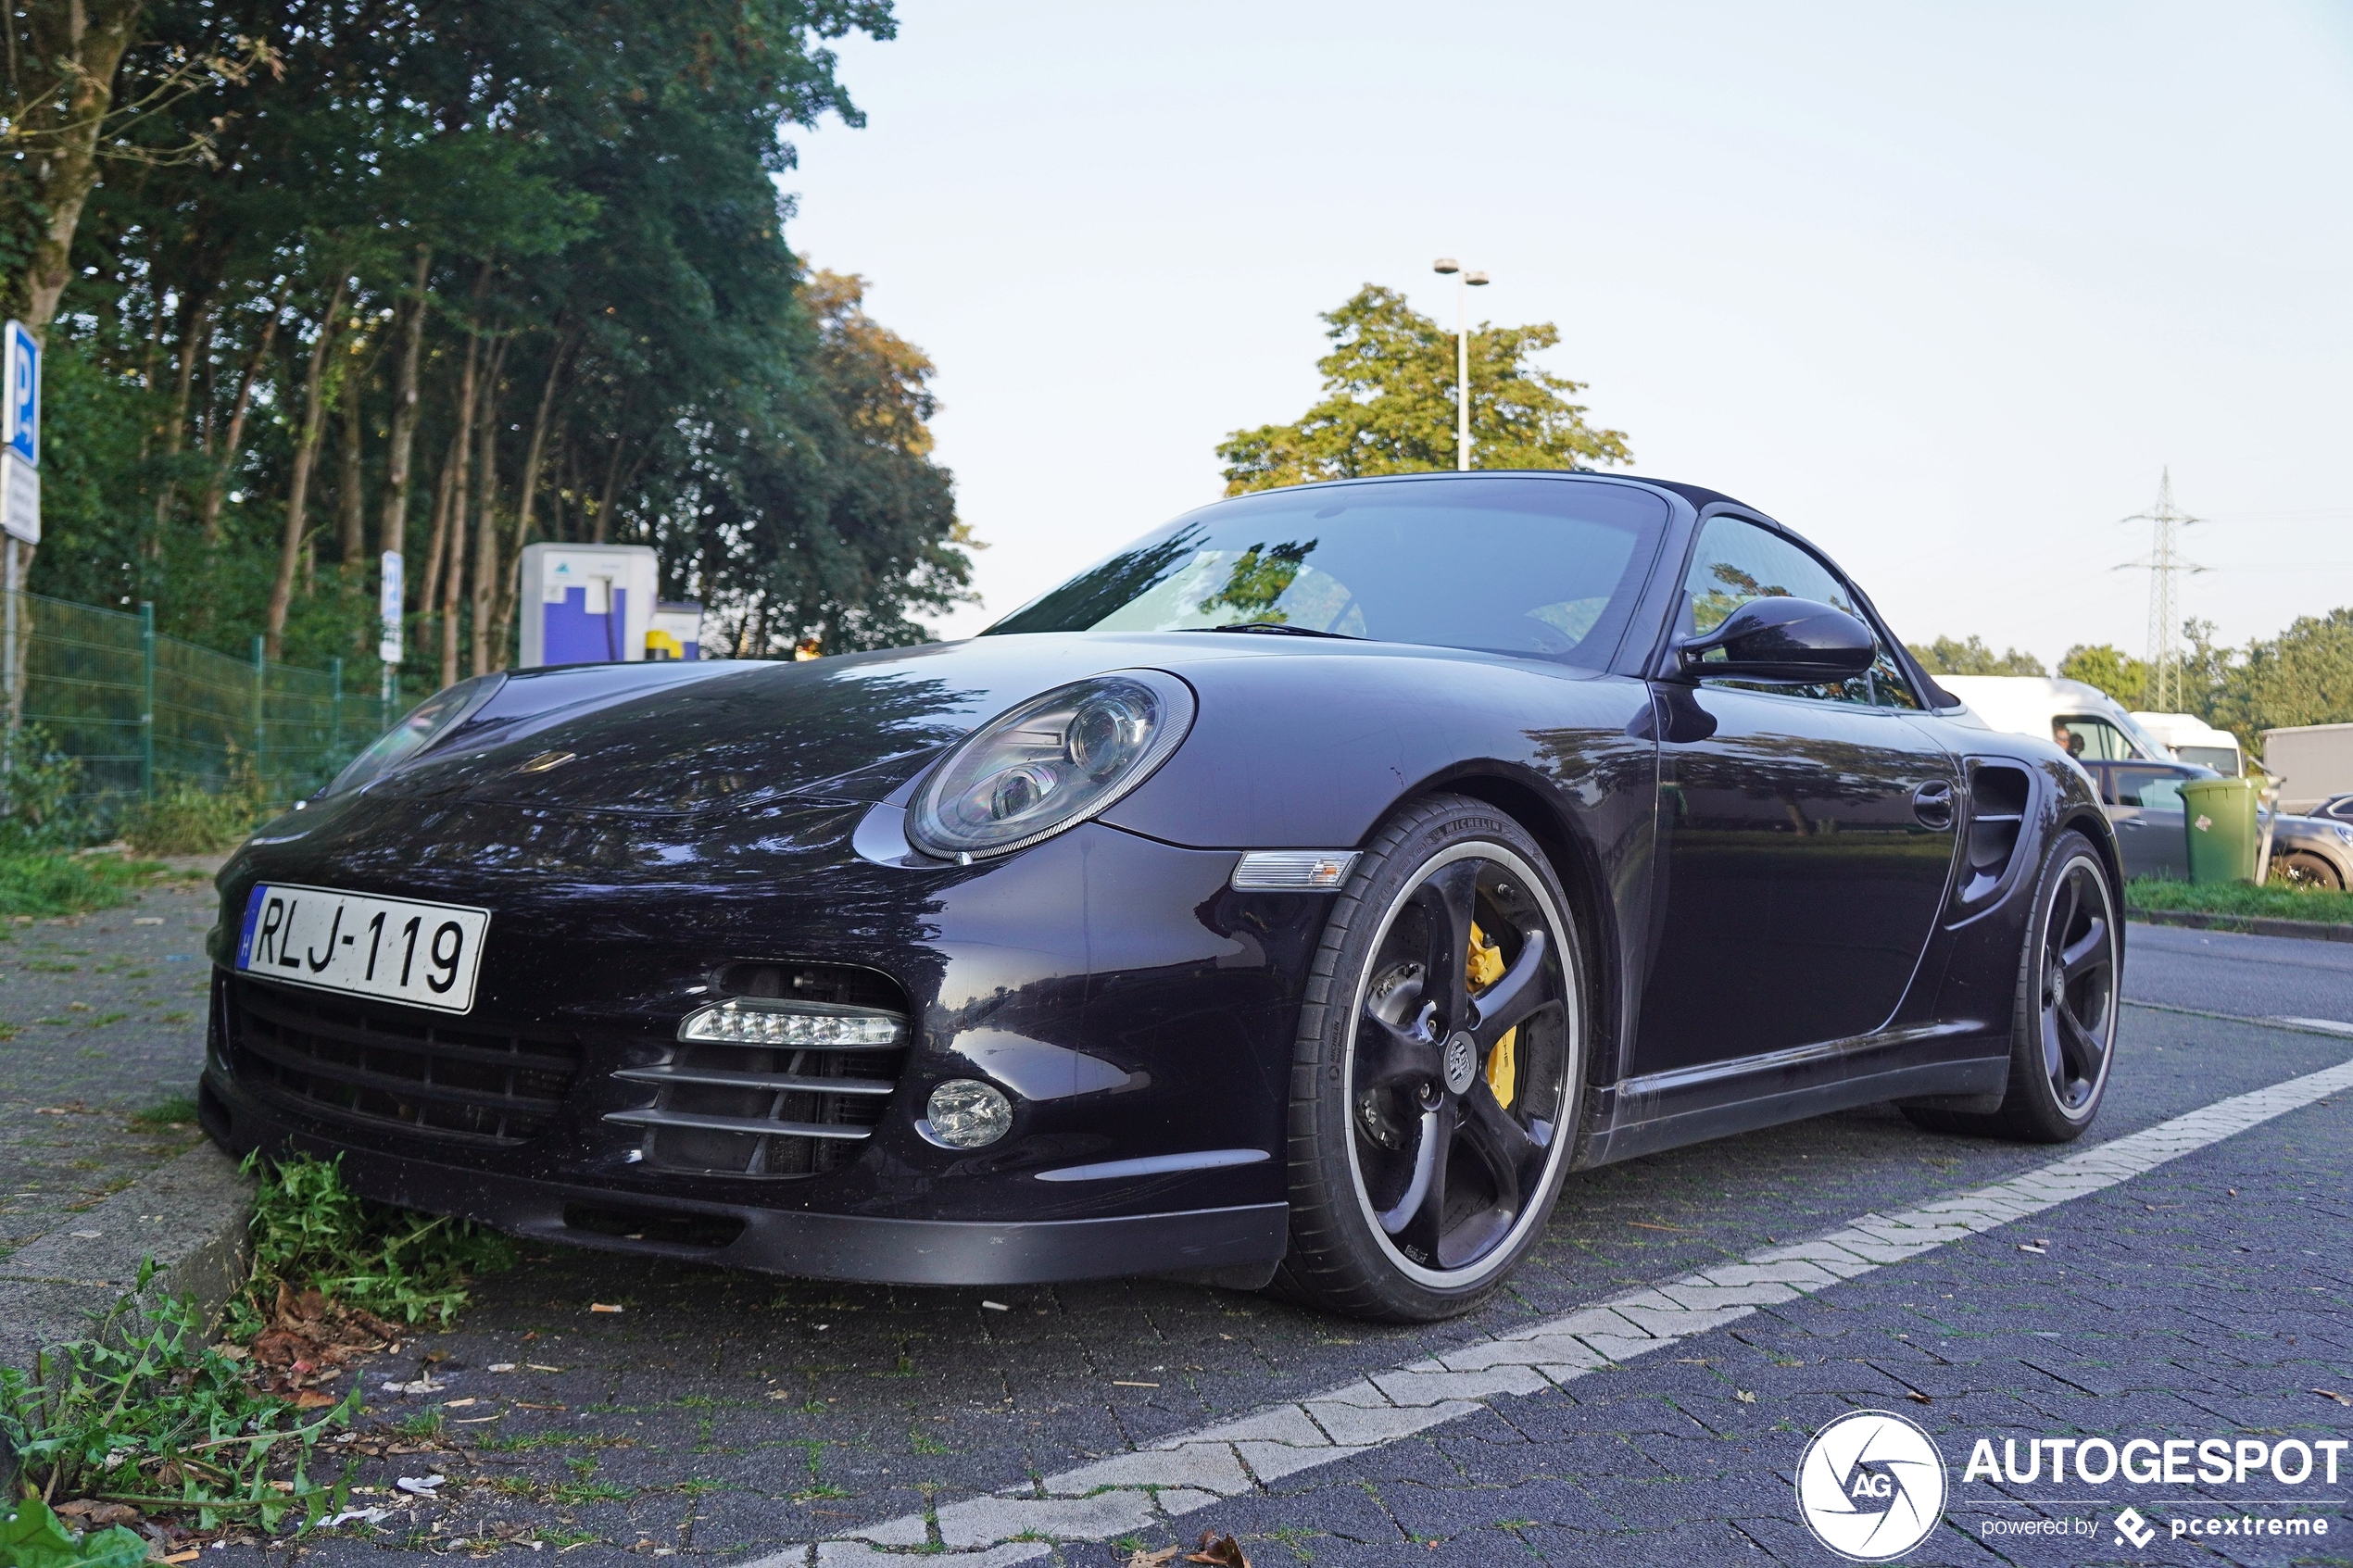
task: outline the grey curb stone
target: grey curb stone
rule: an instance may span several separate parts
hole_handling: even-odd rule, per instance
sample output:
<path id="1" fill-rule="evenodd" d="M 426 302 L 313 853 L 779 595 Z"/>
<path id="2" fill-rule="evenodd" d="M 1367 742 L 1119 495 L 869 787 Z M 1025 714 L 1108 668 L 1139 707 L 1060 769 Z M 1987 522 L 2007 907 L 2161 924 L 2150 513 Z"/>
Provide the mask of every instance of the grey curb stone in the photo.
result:
<path id="1" fill-rule="evenodd" d="M 2271 936 L 2346 942 L 2353 942 L 2353 923 L 2326 922 L 2271 917 L 2233 915 L 2176 910 L 2159 910 L 2127 907 L 2127 922 Z"/>
<path id="2" fill-rule="evenodd" d="M 43 1349 L 91 1336 L 98 1319 L 135 1286 L 144 1261 L 152 1257 L 159 1269 L 147 1289 L 148 1298 L 170 1294 L 194 1298 L 208 1314 L 217 1313 L 245 1277 L 252 1186 L 228 1157 L 208 1142 L 195 1148 L 0 1261 L 0 1365 L 31 1372 Z M 15 1458 L 0 1444 L 0 1485 L 13 1485 Z"/>

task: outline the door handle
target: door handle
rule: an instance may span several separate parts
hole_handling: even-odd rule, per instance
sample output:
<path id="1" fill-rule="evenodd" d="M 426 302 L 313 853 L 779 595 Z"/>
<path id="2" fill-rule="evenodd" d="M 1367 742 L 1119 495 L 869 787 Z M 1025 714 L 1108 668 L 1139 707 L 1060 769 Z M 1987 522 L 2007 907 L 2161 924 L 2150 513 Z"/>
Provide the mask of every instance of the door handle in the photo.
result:
<path id="1" fill-rule="evenodd" d="M 1917 820 L 1925 827 L 1940 831 L 1950 828 L 1955 821 L 1954 789 L 1950 781 L 1931 778 L 1916 786 L 1912 793 L 1912 808 Z"/>

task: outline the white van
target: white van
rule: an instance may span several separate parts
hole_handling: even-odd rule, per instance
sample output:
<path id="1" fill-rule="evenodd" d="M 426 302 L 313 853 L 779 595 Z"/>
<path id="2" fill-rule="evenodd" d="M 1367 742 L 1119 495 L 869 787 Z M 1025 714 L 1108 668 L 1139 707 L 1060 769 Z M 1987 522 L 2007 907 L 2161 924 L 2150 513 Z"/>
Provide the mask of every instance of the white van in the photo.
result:
<path id="1" fill-rule="evenodd" d="M 2235 736 L 2192 715 L 2133 710 L 2130 717 L 2169 746 L 2180 760 L 2202 765 L 2228 777 L 2246 776 L 2246 759 Z"/>
<path id="2" fill-rule="evenodd" d="M 2053 677 L 1933 675 L 1936 684 L 1959 698 L 1991 729 L 2051 740 L 2082 761 L 2112 760 L 2178 761 L 2171 748 L 2103 692 L 2084 683 Z"/>

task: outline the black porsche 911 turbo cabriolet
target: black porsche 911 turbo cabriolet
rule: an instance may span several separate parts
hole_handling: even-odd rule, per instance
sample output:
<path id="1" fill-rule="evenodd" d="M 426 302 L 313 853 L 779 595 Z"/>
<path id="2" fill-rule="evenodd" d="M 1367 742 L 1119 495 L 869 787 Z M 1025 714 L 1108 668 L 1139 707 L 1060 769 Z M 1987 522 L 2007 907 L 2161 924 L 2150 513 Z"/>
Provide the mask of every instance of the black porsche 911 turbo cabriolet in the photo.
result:
<path id="1" fill-rule="evenodd" d="M 1574 1170 L 1874 1101 L 1942 1130 L 2057 1142 L 2095 1117 L 2113 1060 L 2122 938 L 2114 837 L 2082 770 L 2047 743 L 1989 732 L 1926 676 L 1836 566 L 1766 515 L 1704 488 L 1599 474 L 1486 472 L 1344 481 L 1227 499 L 1188 514 L 966 641 L 810 661 L 585 666 L 476 678 L 430 698 L 320 796 L 260 831 L 222 870 L 202 1118 L 226 1148 L 338 1154 L 358 1191 L 539 1237 L 812 1277 L 962 1285 L 1177 1273 L 1376 1318 L 1432 1319 L 1466 1310 L 1496 1287 L 1536 1239 Z"/>

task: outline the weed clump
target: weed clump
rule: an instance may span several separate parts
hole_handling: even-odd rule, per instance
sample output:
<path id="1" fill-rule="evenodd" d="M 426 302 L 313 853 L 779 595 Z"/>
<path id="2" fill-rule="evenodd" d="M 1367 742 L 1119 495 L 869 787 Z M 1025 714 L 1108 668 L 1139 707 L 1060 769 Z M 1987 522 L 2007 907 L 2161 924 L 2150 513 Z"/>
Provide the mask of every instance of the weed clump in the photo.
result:
<path id="1" fill-rule="evenodd" d="M 250 1281 L 232 1307 L 232 1336 L 247 1341 L 267 1326 L 284 1297 L 298 1298 L 313 1289 L 329 1301 L 409 1325 L 447 1326 L 467 1301 L 470 1279 L 512 1267 L 519 1256 L 509 1239 L 466 1221 L 426 1215 L 361 1198 L 344 1185 L 339 1162 L 297 1155 L 267 1165 L 249 1156 L 245 1169 L 259 1177 L 250 1231 L 254 1260 Z"/>
<path id="2" fill-rule="evenodd" d="M 208 1529 L 229 1518 L 271 1529 L 291 1511 L 314 1520 L 341 1499 L 341 1490 L 312 1479 L 308 1469 L 315 1446 L 329 1427 L 346 1424 L 359 1402 L 357 1390 L 305 1421 L 296 1402 L 253 1389 L 240 1358 L 207 1342 L 203 1317 L 194 1301 L 173 1297 L 142 1302 L 156 1270 L 151 1261 L 92 1336 L 42 1354 L 31 1376 L 15 1368 L 0 1368 L 0 1432 L 16 1452 L 27 1486 L 45 1506 L 64 1497 L 194 1512 Z M 63 1528 L 22 1509 L 5 1529 L 27 1531 L 34 1540 Z M 292 1477 L 271 1478 L 272 1461 L 293 1456 Z"/>
<path id="3" fill-rule="evenodd" d="M 134 803 L 123 813 L 120 834 L 134 849 L 146 854 L 207 854 L 227 849 L 245 839 L 271 812 L 266 792 L 249 766 L 234 767 L 232 777 L 225 786 L 180 778 L 159 784 L 150 798 Z"/>

